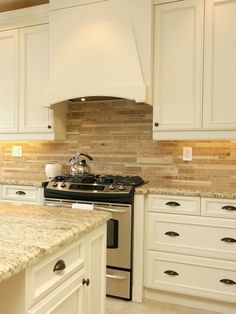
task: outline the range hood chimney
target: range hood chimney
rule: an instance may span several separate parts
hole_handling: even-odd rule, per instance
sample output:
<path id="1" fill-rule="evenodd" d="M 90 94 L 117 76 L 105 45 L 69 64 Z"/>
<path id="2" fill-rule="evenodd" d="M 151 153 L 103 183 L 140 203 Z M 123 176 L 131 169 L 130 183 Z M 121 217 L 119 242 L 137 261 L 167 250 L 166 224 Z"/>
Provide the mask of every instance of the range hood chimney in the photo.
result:
<path id="1" fill-rule="evenodd" d="M 49 20 L 50 34 L 50 72 L 49 87 L 47 90 L 49 101 L 52 104 L 66 100 L 76 99 L 89 96 L 101 98 L 102 96 L 109 97 L 130 99 L 139 102 L 147 102 L 147 75 L 145 67 L 142 63 L 142 50 L 145 45 L 143 42 L 143 47 L 138 47 L 137 43 L 141 37 L 144 38 L 150 31 L 145 23 L 142 27 L 146 28 L 147 34 L 138 26 L 141 35 L 137 35 L 134 25 L 135 18 L 132 19 L 131 14 L 132 10 L 136 10 L 139 14 L 152 13 L 149 9 L 143 10 L 143 6 L 147 7 L 149 0 L 140 0 L 137 7 L 137 0 L 106 0 L 102 1 L 88 0 L 70 0 L 62 2 L 67 3 L 67 7 L 61 7 L 60 2 L 55 0 L 50 0 L 50 16 Z M 151 14 L 146 19 L 150 18 L 151 24 Z M 138 18 L 136 14 L 136 23 Z"/>

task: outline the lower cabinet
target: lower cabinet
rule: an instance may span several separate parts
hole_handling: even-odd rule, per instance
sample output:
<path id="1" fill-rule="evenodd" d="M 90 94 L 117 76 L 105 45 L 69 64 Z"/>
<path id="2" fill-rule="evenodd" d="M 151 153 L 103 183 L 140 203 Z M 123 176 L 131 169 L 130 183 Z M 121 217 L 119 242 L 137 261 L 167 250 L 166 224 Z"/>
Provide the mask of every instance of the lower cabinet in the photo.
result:
<path id="1" fill-rule="evenodd" d="M 42 205 L 44 201 L 43 198 L 43 188 L 35 186 L 26 185 L 8 184 L 4 184 L 2 185 L 1 186 L 1 192 L 2 190 L 1 196 L 1 200 L 6 201 L 16 202 L 23 203 L 38 204 Z"/>
<path id="2" fill-rule="evenodd" d="M 235 303 L 236 293 L 236 271 L 234 262 L 191 256 L 148 251 L 146 255 L 146 267 L 148 270 L 146 274 L 146 286 L 155 289 L 171 291 L 190 295 Z"/>
<path id="3" fill-rule="evenodd" d="M 75 241 L 70 245 L 43 259 L 29 266 L 23 271 L 0 283 L 0 302 L 1 306 L 0 313 L 9 314 L 105 314 L 105 297 L 106 293 L 105 288 L 106 254 L 106 223 L 91 232 L 81 239 Z M 14 296 L 14 301 L 12 302 L 12 296 Z"/>
<path id="4" fill-rule="evenodd" d="M 56 314 L 62 314 L 66 313 L 75 314 L 85 313 L 85 304 L 86 302 L 84 290 L 85 290 L 83 282 L 85 275 L 85 271 L 83 270 L 72 277 L 63 284 L 57 289 L 50 294 L 49 296 L 44 299 L 38 304 L 27 312 L 27 314 L 43 314 L 47 313 Z"/>
<path id="5" fill-rule="evenodd" d="M 235 305 L 236 301 L 236 221 L 235 216 L 236 204 L 236 200 L 232 199 L 224 199 L 195 197 L 195 203 L 192 197 L 171 196 L 169 200 L 167 195 L 159 196 L 149 194 L 147 198 L 146 203 L 146 237 L 144 287 L 149 289 L 180 294 L 226 302 Z M 196 203 L 200 207 L 196 211 Z M 164 204 L 166 208 L 166 212 L 164 212 Z M 231 311 L 226 313 L 235 313 Z M 189 208 L 186 208 L 186 203 Z"/>

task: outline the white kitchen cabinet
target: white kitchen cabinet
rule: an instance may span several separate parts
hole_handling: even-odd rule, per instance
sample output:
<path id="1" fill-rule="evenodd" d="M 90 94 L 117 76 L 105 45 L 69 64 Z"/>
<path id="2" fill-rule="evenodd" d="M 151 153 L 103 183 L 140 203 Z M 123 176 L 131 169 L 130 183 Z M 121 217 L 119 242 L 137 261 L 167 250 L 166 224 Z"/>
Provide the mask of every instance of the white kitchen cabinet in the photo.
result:
<path id="1" fill-rule="evenodd" d="M 197 304 L 197 297 L 201 297 L 201 306 L 208 310 L 212 299 L 217 300 L 219 302 L 225 301 L 224 308 L 219 307 L 223 304 L 216 304 L 215 310 L 224 313 L 235 313 L 230 309 L 235 307 L 236 287 L 235 273 L 236 265 L 236 221 L 234 213 L 236 202 L 234 199 L 223 199 L 194 197 L 159 195 L 149 194 L 146 199 L 145 230 L 145 257 L 144 276 L 145 298 L 155 298 L 155 292 L 180 294 L 180 299 L 188 295 L 195 297 L 194 301 L 185 304 L 191 306 Z M 167 201 L 171 203 L 179 203 L 178 210 L 171 212 L 166 205 Z M 194 213 L 193 210 L 197 205 L 200 210 Z M 190 210 L 186 210 L 188 204 Z M 204 297 L 206 301 L 204 304 Z"/>
<path id="2" fill-rule="evenodd" d="M 35 186 L 20 185 L 8 184 L 3 184 L 1 188 L 2 193 L 1 194 L 1 200 L 6 201 L 24 203 L 38 204 L 42 204 L 43 202 L 43 189 L 39 187 Z"/>
<path id="3" fill-rule="evenodd" d="M 154 122 L 160 124 L 155 128 L 158 130 L 174 130 L 201 129 L 202 105 L 202 82 L 203 60 L 202 54 L 203 44 L 203 30 L 204 0 L 187 0 L 174 3 L 169 3 L 165 5 L 155 6 L 155 21 L 154 76 Z"/>
<path id="4" fill-rule="evenodd" d="M 18 128 L 18 121 L 19 99 L 19 82 L 18 78 L 19 72 L 19 61 L 18 57 L 19 43 L 19 30 L 8 30 L 0 32 L 0 97 L 0 133 L 12 133 L 17 132 Z"/>
<path id="5" fill-rule="evenodd" d="M 49 61 L 49 53 L 48 6 L 41 6 L 37 7 L 1 13 L 0 16 L 0 50 L 1 60 L 0 83 L 1 81 L 0 94 L 0 140 L 42 140 L 65 139 L 66 129 L 66 123 L 67 103 L 60 103 L 51 107 L 47 98 L 46 89 L 48 85 Z"/>
<path id="6" fill-rule="evenodd" d="M 234 282 L 236 274 L 235 263 L 228 261 L 219 260 L 174 254 L 149 251 L 147 254 L 147 262 L 146 266 L 149 270 L 146 276 L 146 282 L 148 286 L 154 289 L 158 289 L 181 293 L 195 296 L 218 300 L 231 303 L 235 303 L 236 292 L 236 288 L 235 284 L 226 284 L 222 281 L 228 280 Z"/>
<path id="7" fill-rule="evenodd" d="M 20 120 L 19 131 L 22 133 L 47 132 L 51 130 L 47 127 L 52 124 L 50 116 L 51 112 L 48 108 L 49 104 L 46 98 L 46 94 L 43 92 L 47 85 L 48 81 L 48 71 L 49 73 L 48 64 L 48 24 L 32 26 L 20 30 Z"/>
<path id="8" fill-rule="evenodd" d="M 235 87 L 236 75 L 236 18 L 236 0 L 205 0 L 205 12 L 206 16 L 205 23 L 204 60 L 204 95 L 203 100 L 204 116 L 203 125 L 205 129 L 224 130 L 236 130 L 236 91 Z"/>
<path id="9" fill-rule="evenodd" d="M 84 275 L 84 271 L 82 271 L 78 274 L 77 274 L 71 278 L 64 284 L 47 298 L 37 306 L 36 306 L 28 311 L 27 310 L 27 314 L 59 314 L 69 313 L 72 314 L 85 314 L 84 305 L 86 301 L 84 297 L 84 287 L 83 283 Z"/>
<path id="10" fill-rule="evenodd" d="M 153 100 L 154 107 L 153 116 L 153 138 L 158 140 L 220 139 L 235 139 L 236 121 L 236 109 L 235 105 L 236 95 L 234 84 L 236 77 L 236 63 L 235 59 L 236 47 L 235 19 L 236 11 L 236 0 L 229 1 L 225 0 L 185 0 L 157 5 L 155 7 L 154 50 L 154 67 Z"/>
<path id="11" fill-rule="evenodd" d="M 106 223 L 90 232 L 81 239 L 77 240 L 47 257 L 28 266 L 26 270 L 0 283 L 1 309 L 1 313 L 24 314 L 105 314 L 105 279 L 106 257 Z M 14 303 L 10 296 L 14 295 Z M 54 270 L 57 264 L 58 270 Z"/>
<path id="12" fill-rule="evenodd" d="M 86 253 L 86 272 L 85 277 L 87 281 L 89 278 L 89 284 L 86 288 L 84 293 L 86 301 L 85 306 L 85 314 L 105 314 L 105 308 L 106 286 L 106 280 L 105 282 L 106 274 L 106 228 L 100 228 L 87 235 L 87 240 Z"/>

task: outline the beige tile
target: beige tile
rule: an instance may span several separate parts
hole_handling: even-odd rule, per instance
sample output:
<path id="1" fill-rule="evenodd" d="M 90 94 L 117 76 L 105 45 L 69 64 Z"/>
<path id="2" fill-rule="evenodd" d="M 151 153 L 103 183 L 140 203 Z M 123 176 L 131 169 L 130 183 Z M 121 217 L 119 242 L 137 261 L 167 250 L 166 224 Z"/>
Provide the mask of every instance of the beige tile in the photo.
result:
<path id="1" fill-rule="evenodd" d="M 160 302 L 148 301 L 146 300 L 143 304 L 125 301 L 113 298 L 107 298 L 106 314 L 217 314 L 214 312 L 187 307 Z"/>

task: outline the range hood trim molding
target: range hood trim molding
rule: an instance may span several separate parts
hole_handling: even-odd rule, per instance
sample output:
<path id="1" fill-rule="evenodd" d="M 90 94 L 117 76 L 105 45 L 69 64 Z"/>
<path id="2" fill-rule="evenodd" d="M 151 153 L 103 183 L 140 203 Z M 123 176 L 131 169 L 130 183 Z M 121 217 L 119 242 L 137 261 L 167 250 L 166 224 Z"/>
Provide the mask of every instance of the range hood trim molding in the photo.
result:
<path id="1" fill-rule="evenodd" d="M 108 88 L 102 88 L 102 89 L 94 87 L 83 88 L 82 90 L 78 89 L 71 89 L 63 90 L 59 89 L 55 90 L 51 89 L 46 90 L 47 96 L 50 100 L 50 104 L 53 105 L 53 104 L 72 99 L 86 97 L 94 96 L 94 97 L 98 96 L 113 97 L 134 100 L 137 102 L 146 102 L 146 97 L 147 87 L 143 84 L 144 85 L 126 86 L 119 86 Z"/>

